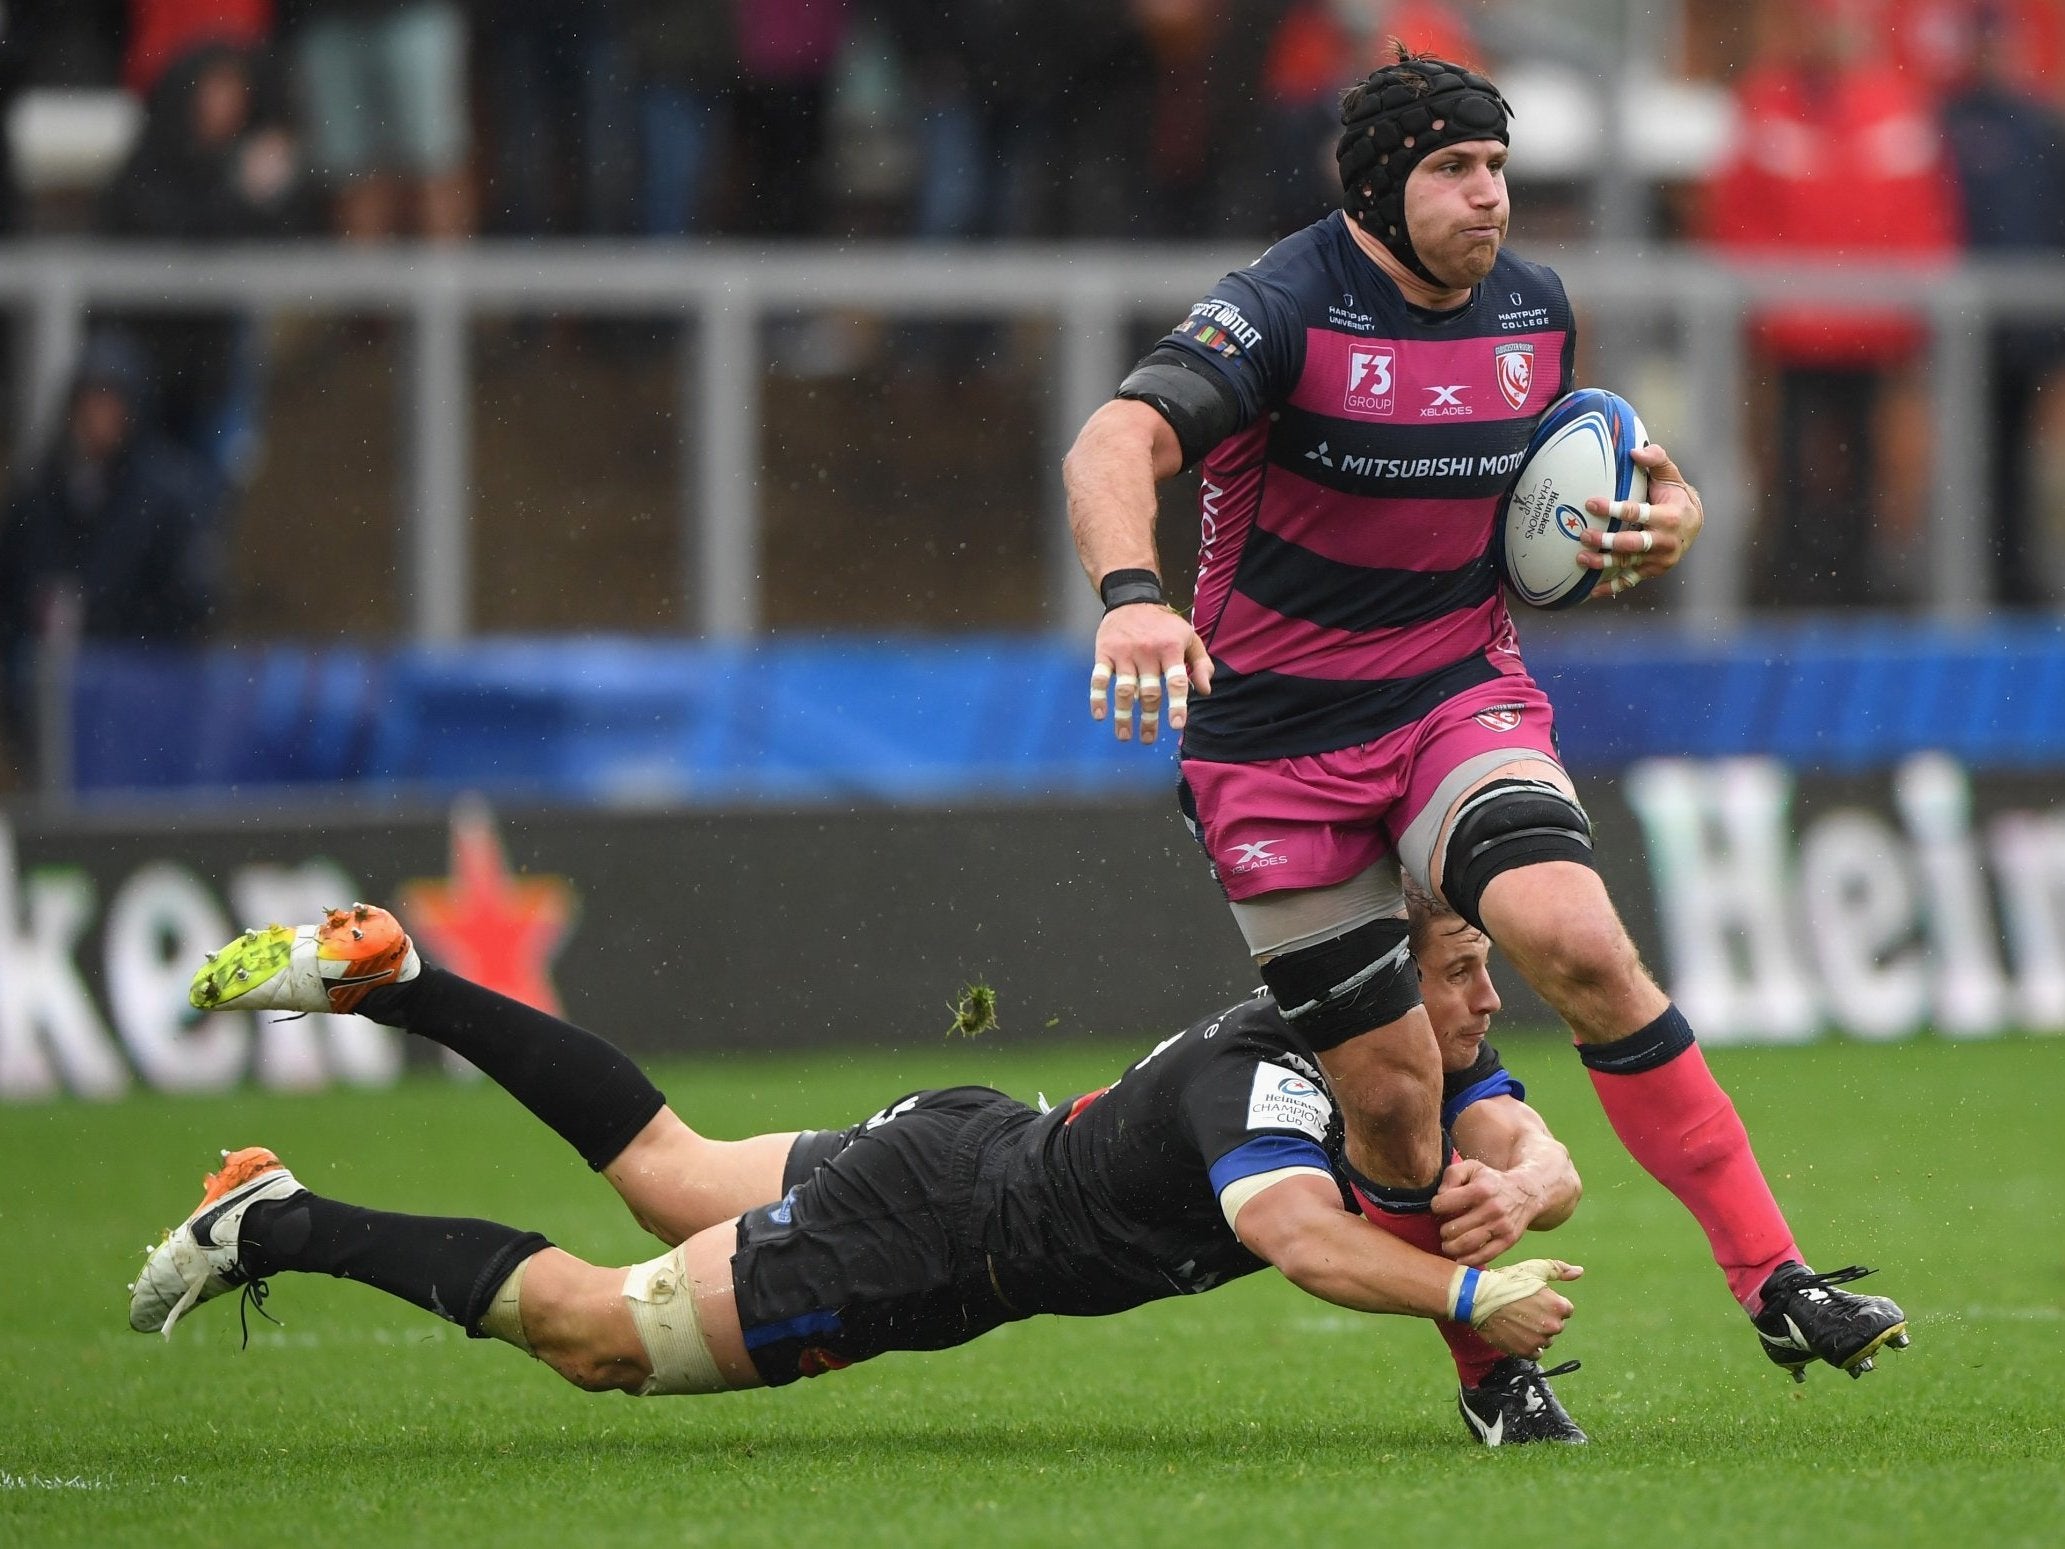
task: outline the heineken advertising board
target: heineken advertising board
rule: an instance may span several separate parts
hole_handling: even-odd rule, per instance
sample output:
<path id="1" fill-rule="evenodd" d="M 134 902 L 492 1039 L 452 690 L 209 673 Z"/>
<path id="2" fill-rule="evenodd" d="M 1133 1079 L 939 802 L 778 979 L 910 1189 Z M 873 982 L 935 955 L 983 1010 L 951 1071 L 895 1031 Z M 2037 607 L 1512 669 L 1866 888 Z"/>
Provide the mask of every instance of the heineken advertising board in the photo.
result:
<path id="1" fill-rule="evenodd" d="M 428 957 L 509 994 L 568 1015 L 639 1053 L 904 1045 L 946 1037 L 961 986 L 980 981 L 997 990 L 1002 1038 L 1019 1041 L 1169 1032 L 1251 989 L 1256 978 L 1216 889 L 1171 807 L 1129 800 L 1113 805 L 717 813 L 490 810 L 477 800 L 405 812 L 284 809 L 220 819 L 13 814 L 0 820 L 0 1100 L 115 1096 L 133 1087 L 212 1092 L 249 1080 L 280 1089 L 388 1082 L 431 1052 L 360 1018 L 191 1013 L 184 989 L 202 954 L 248 924 L 313 919 L 323 906 L 365 898 L 397 909 Z M 1874 778 L 1798 778 L 1770 759 L 1649 761 L 1584 786 L 1605 878 L 1647 961 L 1709 1044 L 2065 1031 L 2065 818 L 2050 777 L 1971 776 L 1946 757 L 1924 754 Z M 1506 1022 L 1546 1024 L 1547 1010 L 1505 971 Z"/>

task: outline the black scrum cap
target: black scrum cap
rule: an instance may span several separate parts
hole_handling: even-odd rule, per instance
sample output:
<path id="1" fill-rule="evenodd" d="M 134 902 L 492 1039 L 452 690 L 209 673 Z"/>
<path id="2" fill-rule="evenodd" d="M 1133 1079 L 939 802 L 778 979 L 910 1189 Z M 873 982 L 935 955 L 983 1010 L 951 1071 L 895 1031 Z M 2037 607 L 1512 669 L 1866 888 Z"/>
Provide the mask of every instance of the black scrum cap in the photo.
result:
<path id="1" fill-rule="evenodd" d="M 1437 286 L 1449 283 L 1428 271 L 1411 244 L 1404 209 L 1404 187 L 1413 169 L 1434 150 L 1463 141 L 1491 139 L 1510 144 L 1508 124 L 1511 109 L 1490 80 L 1460 64 L 1401 52 L 1399 61 L 1376 70 L 1343 96 L 1337 158 L 1344 189 L 1344 209 L 1416 274 Z"/>

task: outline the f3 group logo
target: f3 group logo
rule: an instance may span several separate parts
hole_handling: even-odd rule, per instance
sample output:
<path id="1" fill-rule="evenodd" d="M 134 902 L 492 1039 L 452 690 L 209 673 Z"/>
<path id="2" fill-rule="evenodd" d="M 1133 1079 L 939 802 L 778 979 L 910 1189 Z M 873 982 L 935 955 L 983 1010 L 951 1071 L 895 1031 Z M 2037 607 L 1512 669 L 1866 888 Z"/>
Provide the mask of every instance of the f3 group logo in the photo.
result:
<path id="1" fill-rule="evenodd" d="M 1395 350 L 1355 348 L 1350 350 L 1344 408 L 1347 413 L 1365 416 L 1390 416 L 1395 409 Z"/>

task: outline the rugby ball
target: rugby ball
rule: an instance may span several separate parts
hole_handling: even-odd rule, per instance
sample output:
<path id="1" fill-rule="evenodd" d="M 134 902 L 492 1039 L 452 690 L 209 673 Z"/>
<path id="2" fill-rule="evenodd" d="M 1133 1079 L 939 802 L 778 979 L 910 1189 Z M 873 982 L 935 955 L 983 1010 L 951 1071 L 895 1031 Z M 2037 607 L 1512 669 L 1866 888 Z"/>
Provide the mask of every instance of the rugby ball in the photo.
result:
<path id="1" fill-rule="evenodd" d="M 1554 402 L 1543 414 L 1500 509 L 1494 532 L 1495 552 L 1505 581 L 1519 600 L 1539 609 L 1556 610 L 1578 605 L 1590 594 L 1603 572 L 1578 564 L 1585 530 L 1617 531 L 1627 524 L 1615 519 L 1592 517 L 1585 508 L 1587 498 L 1640 501 L 1647 498 L 1648 476 L 1630 455 L 1648 442 L 1642 423 L 1629 401 L 1601 389 L 1579 389 Z"/>

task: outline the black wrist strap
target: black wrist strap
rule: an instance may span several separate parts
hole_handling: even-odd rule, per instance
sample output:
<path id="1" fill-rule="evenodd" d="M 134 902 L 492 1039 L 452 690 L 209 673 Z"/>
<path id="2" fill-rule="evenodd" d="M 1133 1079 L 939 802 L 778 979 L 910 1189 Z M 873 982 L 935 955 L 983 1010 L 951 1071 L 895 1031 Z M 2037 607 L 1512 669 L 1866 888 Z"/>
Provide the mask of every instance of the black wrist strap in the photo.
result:
<path id="1" fill-rule="evenodd" d="M 1118 607 L 1136 603 L 1166 604 L 1166 597 L 1159 577 L 1151 568 L 1115 569 L 1105 575 L 1099 583 L 1099 594 L 1107 613 Z"/>

